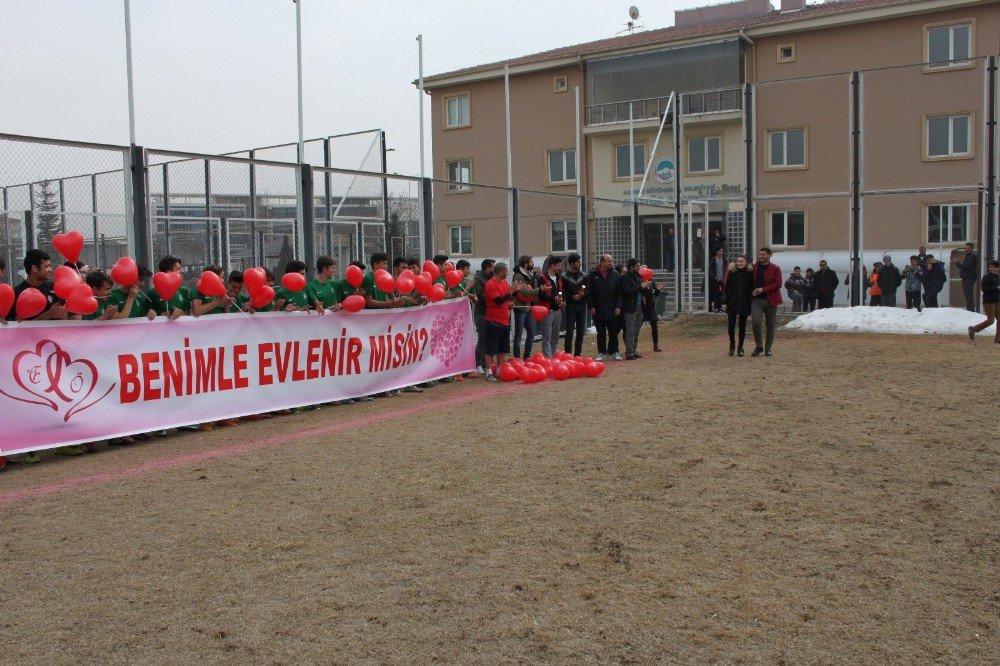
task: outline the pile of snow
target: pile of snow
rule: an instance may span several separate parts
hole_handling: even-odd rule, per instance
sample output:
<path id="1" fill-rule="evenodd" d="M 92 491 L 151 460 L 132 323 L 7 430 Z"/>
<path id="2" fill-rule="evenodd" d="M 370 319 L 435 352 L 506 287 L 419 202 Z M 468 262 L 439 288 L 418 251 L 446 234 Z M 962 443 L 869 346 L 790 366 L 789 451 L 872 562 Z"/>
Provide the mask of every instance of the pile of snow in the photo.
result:
<path id="1" fill-rule="evenodd" d="M 885 307 L 857 306 L 859 307 L 828 308 L 800 316 L 784 327 L 788 329 L 816 332 L 880 333 L 889 334 L 910 334 L 967 335 L 968 327 L 984 321 L 983 315 L 956 308 L 925 308 L 922 312 L 912 309 Z M 977 334 L 990 339 L 995 335 L 996 324 Z"/>

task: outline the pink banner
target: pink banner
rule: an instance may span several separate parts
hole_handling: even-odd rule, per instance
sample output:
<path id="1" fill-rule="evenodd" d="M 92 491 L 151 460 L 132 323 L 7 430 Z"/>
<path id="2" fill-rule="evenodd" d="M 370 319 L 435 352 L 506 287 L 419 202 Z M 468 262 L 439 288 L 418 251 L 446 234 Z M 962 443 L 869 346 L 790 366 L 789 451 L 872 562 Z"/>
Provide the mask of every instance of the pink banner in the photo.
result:
<path id="1" fill-rule="evenodd" d="M 105 322 L 23 322 L 0 326 L 0 455 L 87 442 L 363 396 L 474 370 L 474 332 L 468 300 L 456 299 L 419 307 L 331 314 L 299 313 L 234 314 L 154 320 L 136 319 Z"/>

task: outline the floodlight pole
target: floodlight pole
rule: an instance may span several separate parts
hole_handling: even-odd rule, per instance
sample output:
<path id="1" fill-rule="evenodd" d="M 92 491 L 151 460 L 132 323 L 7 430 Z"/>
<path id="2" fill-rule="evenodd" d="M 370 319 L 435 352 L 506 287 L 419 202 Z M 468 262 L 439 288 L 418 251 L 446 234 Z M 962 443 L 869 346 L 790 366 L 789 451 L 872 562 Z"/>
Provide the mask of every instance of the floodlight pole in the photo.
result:
<path id="1" fill-rule="evenodd" d="M 423 50 L 422 34 L 419 34 L 416 39 L 418 43 L 418 84 L 419 106 L 419 145 L 420 175 L 421 179 L 425 178 L 425 146 L 424 95 Z"/>
<path id="2" fill-rule="evenodd" d="M 296 180 L 297 184 L 297 212 L 298 224 L 305 225 L 306 206 L 304 199 L 303 174 L 304 154 L 303 85 L 302 62 L 301 0 L 292 0 L 296 7 L 297 70 L 297 95 L 298 129 L 297 155 L 298 171 Z M 305 240 L 302 248 L 296 248 L 296 252 L 305 252 Z M 313 205 L 310 201 L 310 210 Z"/>
<path id="3" fill-rule="evenodd" d="M 125 31 L 126 51 L 127 81 L 128 105 L 129 133 L 130 145 L 135 145 L 136 141 L 135 132 L 135 122 L 132 57 L 131 36 L 130 4 L 129 0 L 124 0 Z"/>

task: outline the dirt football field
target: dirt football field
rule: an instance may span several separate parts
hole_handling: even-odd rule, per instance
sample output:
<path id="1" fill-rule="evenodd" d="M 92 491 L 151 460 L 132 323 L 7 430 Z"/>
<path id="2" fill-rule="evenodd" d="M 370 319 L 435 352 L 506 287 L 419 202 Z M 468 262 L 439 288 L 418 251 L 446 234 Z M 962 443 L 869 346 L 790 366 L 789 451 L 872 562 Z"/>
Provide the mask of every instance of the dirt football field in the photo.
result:
<path id="1" fill-rule="evenodd" d="M 961 338 L 779 333 L 774 358 L 729 358 L 717 321 L 703 317 L 665 325 L 666 352 L 656 355 L 644 330 L 640 361 L 611 363 L 603 377 L 528 385 L 465 380 L 413 395 L 321 409 L 204 434 L 185 433 L 72 459 L 44 454 L 42 465 L 15 464 L 0 476 L 0 664 L 598 663 L 1000 663 L 1000 445 L 997 440 L 997 380 L 1000 346 Z"/>

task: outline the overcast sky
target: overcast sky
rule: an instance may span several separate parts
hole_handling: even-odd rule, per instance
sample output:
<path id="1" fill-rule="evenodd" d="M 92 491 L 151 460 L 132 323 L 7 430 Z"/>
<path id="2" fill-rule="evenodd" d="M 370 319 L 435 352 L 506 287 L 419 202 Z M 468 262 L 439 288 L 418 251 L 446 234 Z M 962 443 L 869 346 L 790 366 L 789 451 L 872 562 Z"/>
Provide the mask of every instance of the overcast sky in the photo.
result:
<path id="1" fill-rule="evenodd" d="M 417 33 L 424 33 L 426 75 L 606 37 L 624 29 L 630 2 L 609 0 L 520 0 L 452 2 L 303 0 L 305 134 L 308 138 L 378 127 L 388 132 L 391 172 L 414 174 L 419 172 L 417 94 L 410 82 L 417 77 Z M 291 0 L 131 0 L 133 37 L 137 143 L 149 147 L 217 153 L 296 140 L 295 6 Z M 4 42 L 0 57 L 4 95 L 0 132 L 123 144 L 128 144 L 123 0 L 0 0 Z M 673 25 L 673 9 L 708 4 L 703 0 L 637 3 L 646 29 Z"/>

